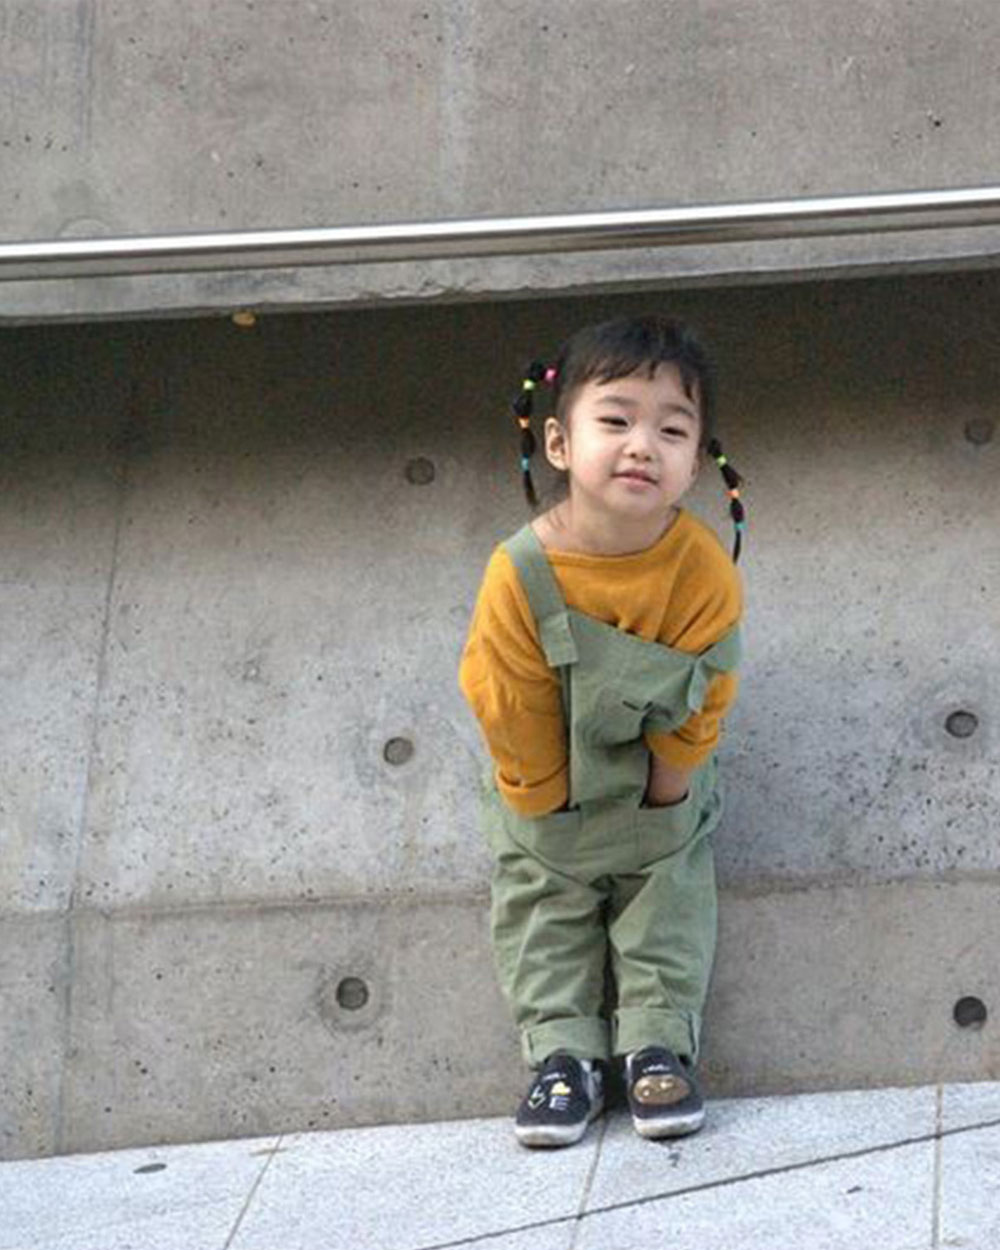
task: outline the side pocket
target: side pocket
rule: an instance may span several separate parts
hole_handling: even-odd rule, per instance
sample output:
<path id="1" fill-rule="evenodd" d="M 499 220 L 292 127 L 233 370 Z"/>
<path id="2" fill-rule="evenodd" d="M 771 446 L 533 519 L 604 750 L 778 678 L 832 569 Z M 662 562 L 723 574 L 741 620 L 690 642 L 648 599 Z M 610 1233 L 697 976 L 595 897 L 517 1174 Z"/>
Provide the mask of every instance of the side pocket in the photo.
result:
<path id="1" fill-rule="evenodd" d="M 575 862 L 579 841 L 582 819 L 579 809 L 574 809 L 553 813 L 535 818 L 520 817 L 513 813 L 507 813 L 503 822 L 510 838 L 534 857 L 563 871 Z"/>
<path id="2" fill-rule="evenodd" d="M 496 855 L 510 850 L 512 845 L 543 861 L 572 859 L 573 851 L 579 837 L 582 819 L 579 809 L 560 811 L 534 818 L 520 816 L 505 804 L 496 789 L 482 795 L 481 817 L 488 844 Z"/>
<path id="3" fill-rule="evenodd" d="M 693 784 L 684 800 L 668 805 L 657 807 L 640 807 L 635 813 L 640 863 L 647 864 L 675 854 L 690 842 L 702 825 L 702 813 L 703 805 L 700 799 L 700 788 Z"/>

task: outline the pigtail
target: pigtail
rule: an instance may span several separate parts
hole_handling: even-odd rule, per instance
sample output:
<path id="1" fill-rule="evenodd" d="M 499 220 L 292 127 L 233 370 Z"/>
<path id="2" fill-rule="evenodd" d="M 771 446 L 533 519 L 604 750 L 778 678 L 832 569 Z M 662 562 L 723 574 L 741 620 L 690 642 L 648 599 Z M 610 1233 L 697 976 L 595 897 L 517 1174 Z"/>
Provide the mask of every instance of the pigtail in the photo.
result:
<path id="1" fill-rule="evenodd" d="M 551 385 L 556 377 L 556 370 L 536 360 L 528 366 L 519 392 L 510 406 L 521 430 L 520 459 L 523 486 L 529 506 L 534 510 L 539 506 L 531 472 L 531 459 L 537 449 L 537 441 L 531 426 L 534 393 L 540 383 Z"/>
<path id="2" fill-rule="evenodd" d="M 742 545 L 742 536 L 746 529 L 746 516 L 739 489 L 743 479 L 729 463 L 718 440 L 713 438 L 707 445 L 707 452 L 716 463 L 722 474 L 730 501 L 730 514 L 735 530 L 733 557 L 734 563 L 738 562 Z"/>

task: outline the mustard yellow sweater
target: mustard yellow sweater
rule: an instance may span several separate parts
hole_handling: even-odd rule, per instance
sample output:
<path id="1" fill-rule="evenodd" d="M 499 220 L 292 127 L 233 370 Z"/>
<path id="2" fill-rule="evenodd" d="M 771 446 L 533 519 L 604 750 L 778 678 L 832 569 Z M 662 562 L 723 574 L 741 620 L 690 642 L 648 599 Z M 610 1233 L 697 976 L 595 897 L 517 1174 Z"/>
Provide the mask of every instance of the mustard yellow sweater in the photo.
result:
<path id="1" fill-rule="evenodd" d="M 556 810 L 567 802 L 568 768 L 559 674 L 547 665 L 524 590 L 505 548 L 498 545 L 488 563 L 460 666 L 460 687 L 477 717 L 496 766 L 497 789 L 514 810 L 528 817 Z M 622 630 L 696 655 L 707 649 L 739 620 L 742 608 L 741 582 L 732 562 L 712 531 L 683 508 L 661 539 L 647 550 L 618 557 L 551 551 L 546 553 L 568 606 Z M 730 673 L 716 676 L 709 687 L 703 708 L 675 731 L 646 735 L 649 749 L 673 767 L 686 770 L 701 764 L 718 745 L 722 718 L 735 698 L 738 678 Z"/>

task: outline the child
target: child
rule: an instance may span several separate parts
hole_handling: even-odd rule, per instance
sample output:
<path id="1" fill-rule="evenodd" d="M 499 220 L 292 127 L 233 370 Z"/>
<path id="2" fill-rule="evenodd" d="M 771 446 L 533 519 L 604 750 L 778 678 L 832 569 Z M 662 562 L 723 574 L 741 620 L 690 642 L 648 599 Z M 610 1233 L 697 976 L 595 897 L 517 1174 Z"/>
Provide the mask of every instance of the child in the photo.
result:
<path id="1" fill-rule="evenodd" d="M 714 951 L 716 906 L 710 835 L 722 812 L 714 756 L 722 718 L 735 697 L 742 593 L 734 564 L 709 529 L 677 505 L 694 480 L 705 449 L 718 461 L 729 488 L 738 551 L 744 520 L 736 476 L 713 438 L 711 371 L 702 347 L 684 327 L 658 317 L 616 320 L 584 329 L 568 341 L 553 368 L 533 364 L 513 408 L 522 429 L 522 468 L 527 496 L 534 506 L 532 394 L 544 382 L 554 389 L 555 414 L 543 426 L 547 461 L 567 475 L 568 495 L 495 550 L 485 573 L 461 666 L 460 684 L 480 723 L 495 766 L 495 786 L 487 799 L 487 831 L 496 859 L 492 890 L 492 933 L 499 977 L 520 1029 L 524 1056 L 537 1073 L 516 1114 L 515 1134 L 527 1146 L 559 1146 L 578 1141 L 603 1107 L 603 1065 L 621 1055 L 634 1128 L 644 1137 L 674 1137 L 700 1128 L 705 1111 L 694 1073 L 702 1009 Z M 606 964 L 614 984 L 614 1011 L 605 1014 Z"/>

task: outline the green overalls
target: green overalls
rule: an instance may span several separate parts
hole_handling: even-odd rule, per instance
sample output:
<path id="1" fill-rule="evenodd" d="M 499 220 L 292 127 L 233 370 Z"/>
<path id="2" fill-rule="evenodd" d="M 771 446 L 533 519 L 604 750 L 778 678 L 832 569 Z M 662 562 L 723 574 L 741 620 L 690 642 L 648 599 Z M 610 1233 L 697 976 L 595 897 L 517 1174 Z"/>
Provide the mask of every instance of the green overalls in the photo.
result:
<path id="1" fill-rule="evenodd" d="M 650 766 L 644 732 L 674 730 L 701 708 L 710 679 L 737 666 L 741 646 L 737 626 L 701 655 L 691 655 L 619 630 L 567 607 L 543 548 L 529 525 L 505 544 L 528 600 L 548 665 L 559 670 L 568 730 L 569 798 L 567 809 L 534 819 L 517 815 L 493 789 L 486 802 L 486 829 L 496 858 L 492 887 L 492 931 L 498 975 L 521 1032 L 525 1059 L 537 1067 L 556 1049 L 584 1058 L 604 1059 L 655 1044 L 694 1060 L 715 945 L 716 903 L 713 858 L 708 836 L 721 817 L 714 756 L 692 774 L 688 797 L 668 807 L 642 807 Z M 602 1014 L 608 953 L 618 999 L 612 1025 Z"/>

